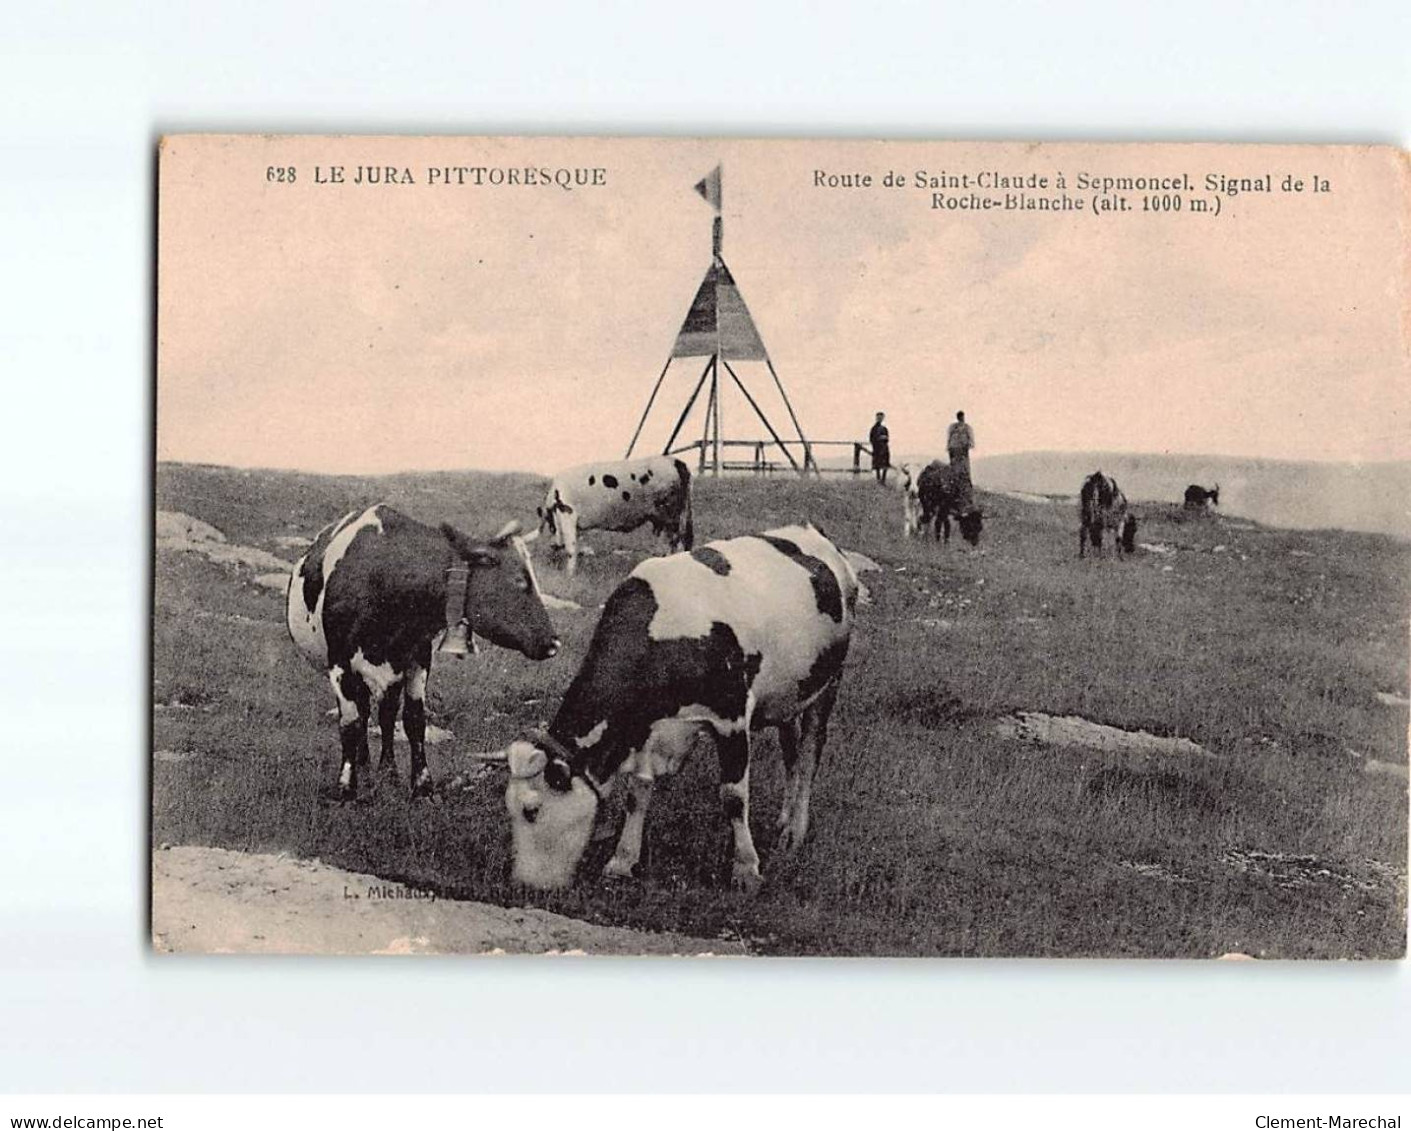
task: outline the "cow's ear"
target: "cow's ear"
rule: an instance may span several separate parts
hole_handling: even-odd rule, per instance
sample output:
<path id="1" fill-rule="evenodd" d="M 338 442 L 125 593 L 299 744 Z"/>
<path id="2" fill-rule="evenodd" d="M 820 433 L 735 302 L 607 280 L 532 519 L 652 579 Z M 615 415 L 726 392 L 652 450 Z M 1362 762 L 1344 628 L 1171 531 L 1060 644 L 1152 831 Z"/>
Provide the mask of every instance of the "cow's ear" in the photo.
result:
<path id="1" fill-rule="evenodd" d="M 507 545 L 512 538 L 522 533 L 522 524 L 517 520 L 511 520 L 490 540 L 496 545 Z"/>
<path id="2" fill-rule="evenodd" d="M 498 564 L 498 557 L 491 548 L 473 541 L 464 534 L 448 523 L 442 523 L 440 529 L 451 545 L 457 555 L 473 567 L 488 568 Z"/>
<path id="3" fill-rule="evenodd" d="M 467 551 L 474 545 L 468 537 L 447 522 L 442 522 L 439 529 L 459 555 L 466 556 Z"/>

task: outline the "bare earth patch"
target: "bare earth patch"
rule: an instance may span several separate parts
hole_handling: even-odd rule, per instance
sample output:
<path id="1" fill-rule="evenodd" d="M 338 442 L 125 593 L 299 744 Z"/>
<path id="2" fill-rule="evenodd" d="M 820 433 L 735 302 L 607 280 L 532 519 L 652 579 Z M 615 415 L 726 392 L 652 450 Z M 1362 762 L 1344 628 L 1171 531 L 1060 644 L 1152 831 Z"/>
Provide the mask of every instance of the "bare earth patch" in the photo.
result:
<path id="1" fill-rule="evenodd" d="M 1156 736 L 1144 731 L 1127 731 L 1097 723 L 1076 716 L 1056 717 L 1036 712 L 1022 711 L 999 720 L 996 730 L 1003 737 L 1020 739 L 1045 745 L 1075 747 L 1118 753 L 1170 754 L 1210 756 L 1204 748 L 1186 738 Z"/>
<path id="2" fill-rule="evenodd" d="M 1018 501 L 1029 503 L 1045 505 L 1055 505 L 1064 500 L 1050 496 L 1015 490 L 997 491 L 996 494 Z"/>
<path id="3" fill-rule="evenodd" d="M 319 862 L 269 854 L 248 854 L 219 848 L 178 846 L 153 852 L 152 939 L 158 953 L 477 954 L 610 954 L 699 956 L 747 953 L 738 943 L 596 925 L 533 908 L 514 908 L 438 898 L 373 876 L 345 871 Z"/>
<path id="4" fill-rule="evenodd" d="M 1405 871 L 1382 861 L 1366 859 L 1357 864 L 1334 865 L 1314 855 L 1232 848 L 1223 852 L 1222 861 L 1237 872 L 1262 876 L 1280 888 L 1293 889 L 1320 886 L 1333 886 L 1346 893 L 1374 893 L 1387 890 L 1404 893 L 1406 882 Z"/>
<path id="5" fill-rule="evenodd" d="M 265 574 L 278 573 L 281 577 L 276 588 L 284 589 L 293 564 L 261 549 L 229 543 L 223 533 L 211 525 L 179 512 L 158 510 L 156 514 L 156 549 L 183 552 L 196 552 L 218 563 L 248 566 Z"/>

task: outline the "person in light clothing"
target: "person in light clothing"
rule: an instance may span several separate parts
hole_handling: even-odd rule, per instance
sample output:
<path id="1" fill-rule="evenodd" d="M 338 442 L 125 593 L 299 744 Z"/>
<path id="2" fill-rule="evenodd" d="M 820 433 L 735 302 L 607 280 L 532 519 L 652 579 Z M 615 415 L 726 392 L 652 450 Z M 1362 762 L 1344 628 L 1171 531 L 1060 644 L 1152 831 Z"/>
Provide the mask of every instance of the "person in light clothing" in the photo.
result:
<path id="1" fill-rule="evenodd" d="M 966 422 L 964 410 L 956 413 L 956 421 L 949 426 L 947 437 L 947 448 L 950 465 L 962 480 L 967 503 L 973 506 L 973 483 L 970 466 L 970 451 L 975 445 L 974 429 Z"/>

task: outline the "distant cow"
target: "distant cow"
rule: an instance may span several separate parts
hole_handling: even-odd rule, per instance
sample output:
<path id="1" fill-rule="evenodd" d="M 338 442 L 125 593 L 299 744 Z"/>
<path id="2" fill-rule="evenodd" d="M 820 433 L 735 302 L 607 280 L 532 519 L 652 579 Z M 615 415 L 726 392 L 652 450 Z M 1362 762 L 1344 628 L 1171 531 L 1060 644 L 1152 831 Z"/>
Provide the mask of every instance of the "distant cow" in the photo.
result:
<path id="1" fill-rule="evenodd" d="M 628 783 L 627 817 L 607 874 L 629 876 L 638 864 L 654 778 L 677 771 L 701 736 L 713 735 L 720 765 L 720 797 L 733 833 L 734 884 L 751 889 L 760 883 L 759 860 L 749 828 L 749 769 L 753 730 L 778 727 L 786 775 L 784 802 L 778 820 L 780 850 L 797 848 L 808 831 L 811 784 L 822 754 L 853 626 L 860 585 L 846 556 L 814 527 L 805 524 L 711 543 L 692 552 L 642 561 L 609 597 L 583 663 L 547 732 L 534 733 L 486 759 L 509 763 L 506 803 L 512 823 L 515 879 L 545 889 L 569 884 L 591 836 L 601 800 L 621 777 Z"/>
<path id="2" fill-rule="evenodd" d="M 1084 556 L 1086 543 L 1090 542 L 1096 552 L 1101 554 L 1104 531 L 1113 531 L 1119 558 L 1123 552 L 1130 554 L 1135 551 L 1136 517 L 1129 512 L 1126 498 L 1115 480 L 1098 470 L 1084 481 L 1080 494 L 1080 557 Z"/>
<path id="3" fill-rule="evenodd" d="M 433 529 L 381 504 L 350 513 L 321 531 L 304 557 L 295 565 L 287 593 L 287 626 L 292 639 L 309 661 L 327 673 L 338 705 L 342 760 L 338 790 L 343 799 L 356 797 L 358 768 L 368 765 L 367 724 L 374 706 L 382 730 L 379 768 L 395 778 L 394 738 L 399 692 L 405 692 L 404 728 L 411 748 L 412 793 L 426 793 L 430 783 L 424 752 L 426 690 L 435 638 L 446 629 L 447 569 L 462 562 L 469 566 L 464 609 L 474 633 L 540 661 L 554 655 L 560 644 L 542 602 L 525 543 L 514 523 L 487 543 L 474 542 L 448 524 Z"/>
<path id="4" fill-rule="evenodd" d="M 1218 482 L 1211 490 L 1192 484 L 1187 487 L 1184 494 L 1184 508 L 1192 510 L 1206 510 L 1210 504 L 1219 506 L 1219 487 Z"/>
<path id="5" fill-rule="evenodd" d="M 935 538 L 949 541 L 951 517 L 955 518 L 964 539 L 973 546 L 977 544 L 982 531 L 983 513 L 974 506 L 973 490 L 967 478 L 946 463 L 938 460 L 927 465 L 915 480 L 920 509 L 918 528 L 921 532 L 932 526 Z"/>
<path id="6" fill-rule="evenodd" d="M 897 476 L 891 480 L 891 484 L 903 497 L 903 536 L 907 538 L 914 537 L 919 532 L 921 509 L 916 469 L 912 463 L 903 463 L 896 468 Z"/>
<path id="7" fill-rule="evenodd" d="M 691 549 L 694 543 L 690 470 L 684 462 L 664 455 L 639 459 L 585 465 L 560 472 L 554 478 L 538 511 L 542 529 L 550 529 L 567 557 L 567 571 L 571 576 L 576 570 L 579 532 L 590 529 L 630 532 L 650 522 L 654 535 L 666 535 L 671 550 Z"/>

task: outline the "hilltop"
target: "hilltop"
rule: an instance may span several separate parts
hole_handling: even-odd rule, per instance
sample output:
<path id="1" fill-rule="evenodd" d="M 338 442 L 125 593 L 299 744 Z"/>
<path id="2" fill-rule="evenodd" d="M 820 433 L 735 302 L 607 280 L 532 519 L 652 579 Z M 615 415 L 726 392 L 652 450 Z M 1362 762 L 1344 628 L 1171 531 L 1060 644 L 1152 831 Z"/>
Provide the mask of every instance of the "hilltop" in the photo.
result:
<path id="1" fill-rule="evenodd" d="M 252 567 L 159 548 L 155 565 L 153 841 L 288 854 L 466 899 L 536 907 L 594 922 L 741 943 L 757 953 L 850 954 L 1213 956 L 1235 950 L 1268 957 L 1395 956 L 1405 947 L 1407 707 L 1411 545 L 1382 535 L 1283 529 L 1146 502 L 1136 558 L 1079 561 L 1072 507 L 981 492 L 987 526 L 979 549 L 902 539 L 900 497 L 866 480 L 769 478 L 699 482 L 694 513 L 700 541 L 810 518 L 841 544 L 876 560 L 819 774 L 810 840 L 794 858 L 765 857 L 766 889 L 751 901 L 720 886 L 724 839 L 711 758 L 702 756 L 660 787 L 649 825 L 644 881 L 610 885 L 590 876 L 565 894 L 529 897 L 509 885 L 502 778 L 468 772 L 465 751 L 492 748 L 551 715 L 585 650 L 601 601 L 652 545 L 649 536 L 585 536 L 596 551 L 570 583 L 536 551 L 546 588 L 583 606 L 552 613 L 566 643 L 558 658 L 542 665 L 491 647 L 470 662 L 437 664 L 429 702 L 430 722 L 455 736 L 429 753 L 445 791 L 438 803 L 411 805 L 399 790 L 358 806 L 327 805 L 319 796 L 337 772 L 338 746 L 326 679 L 297 657 L 284 632 L 281 596 L 257 585 Z M 449 520 L 474 533 L 533 516 L 543 479 L 470 473 L 346 478 L 162 464 L 156 474 L 156 506 L 194 516 L 251 548 L 292 559 L 291 543 L 353 507 L 384 498 L 425 521 Z M 775 737 L 757 743 L 752 813 L 763 852 L 782 787 Z"/>

